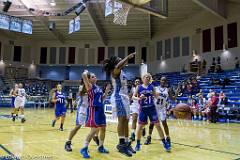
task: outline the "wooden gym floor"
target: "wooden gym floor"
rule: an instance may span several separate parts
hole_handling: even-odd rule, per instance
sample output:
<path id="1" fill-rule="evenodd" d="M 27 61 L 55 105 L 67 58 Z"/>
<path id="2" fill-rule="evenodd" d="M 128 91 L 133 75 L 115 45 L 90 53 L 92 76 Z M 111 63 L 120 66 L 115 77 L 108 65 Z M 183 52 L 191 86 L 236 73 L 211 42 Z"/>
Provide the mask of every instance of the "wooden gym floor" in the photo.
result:
<path id="1" fill-rule="evenodd" d="M 105 147 L 110 151 L 110 155 L 102 155 L 97 153 L 95 144 L 91 142 L 90 151 L 91 159 L 98 160 L 122 160 L 126 159 L 141 160 L 149 159 L 150 160 L 240 160 L 240 124 L 209 124 L 206 122 L 168 120 L 172 141 L 172 152 L 168 153 L 164 151 L 162 146 L 158 140 L 158 136 L 154 130 L 153 141 L 152 145 L 146 146 L 142 145 L 142 150 L 131 158 L 128 158 L 118 153 L 115 148 L 118 141 L 116 130 L 116 123 L 108 123 L 106 135 Z M 12 155 L 19 156 L 19 159 L 23 160 L 27 159 L 42 160 L 67 160 L 82 159 L 79 150 L 82 147 L 84 138 L 88 132 L 88 128 L 81 128 L 73 140 L 73 152 L 65 152 L 64 147 L 65 140 L 67 139 L 69 132 L 74 126 L 75 122 L 75 113 L 73 114 L 68 113 L 63 132 L 58 131 L 59 121 L 56 125 L 56 129 L 51 127 L 51 123 L 54 113 L 52 109 L 42 110 L 44 109 L 27 109 L 25 114 L 27 120 L 23 125 L 19 121 L 13 122 L 5 116 L 2 116 L 10 113 L 10 108 L 0 108 L 0 160 L 4 160 L 3 156 L 8 156 Z M 136 146 L 134 142 L 132 146 Z M 142 142 L 145 140 L 143 137 Z"/>

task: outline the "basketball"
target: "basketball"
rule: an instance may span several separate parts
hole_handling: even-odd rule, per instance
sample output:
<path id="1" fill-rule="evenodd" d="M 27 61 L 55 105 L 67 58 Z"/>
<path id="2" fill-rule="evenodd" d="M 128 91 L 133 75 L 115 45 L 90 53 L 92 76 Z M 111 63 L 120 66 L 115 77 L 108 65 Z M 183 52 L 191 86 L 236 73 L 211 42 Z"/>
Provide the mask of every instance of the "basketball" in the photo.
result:
<path id="1" fill-rule="evenodd" d="M 191 110 L 189 106 L 187 104 L 183 103 L 179 103 L 179 105 L 178 103 L 174 109 L 173 108 L 173 113 L 176 118 L 179 119 L 191 119 Z"/>

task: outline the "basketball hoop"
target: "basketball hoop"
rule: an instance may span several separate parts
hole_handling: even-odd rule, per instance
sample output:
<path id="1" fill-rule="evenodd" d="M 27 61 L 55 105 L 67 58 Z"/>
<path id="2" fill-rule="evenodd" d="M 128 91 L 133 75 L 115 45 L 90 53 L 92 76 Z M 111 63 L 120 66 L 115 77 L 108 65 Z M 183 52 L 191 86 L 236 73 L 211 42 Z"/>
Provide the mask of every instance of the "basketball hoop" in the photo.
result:
<path id="1" fill-rule="evenodd" d="M 123 25 L 127 25 L 127 19 L 130 9 L 134 6 L 132 6 L 128 4 L 123 2 L 122 4 L 121 2 L 114 0 L 110 0 L 112 4 L 113 11 L 114 17 L 113 22 L 114 24 Z M 134 5 L 142 5 L 152 0 L 130 0 L 128 1 Z"/>
<path id="2" fill-rule="evenodd" d="M 131 2 L 133 4 L 138 5 L 142 5 L 147 3 L 151 1 L 152 0 L 129 0 L 129 2 Z"/>
<path id="3" fill-rule="evenodd" d="M 122 8 L 115 11 L 114 13 L 114 17 L 113 22 L 114 24 L 123 25 L 127 25 L 127 19 L 129 12 L 131 8 L 131 6 L 126 4 L 122 4 Z"/>

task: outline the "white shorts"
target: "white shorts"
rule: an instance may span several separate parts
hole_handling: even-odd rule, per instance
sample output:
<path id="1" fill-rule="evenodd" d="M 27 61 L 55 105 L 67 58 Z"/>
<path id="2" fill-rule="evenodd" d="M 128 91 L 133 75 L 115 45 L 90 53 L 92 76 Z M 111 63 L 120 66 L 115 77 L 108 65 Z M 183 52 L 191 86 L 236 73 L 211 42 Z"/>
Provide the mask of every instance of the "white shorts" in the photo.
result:
<path id="1" fill-rule="evenodd" d="M 131 114 L 135 113 L 139 114 L 139 105 L 137 104 L 132 103 L 130 106 L 130 113 L 133 113 Z"/>
<path id="2" fill-rule="evenodd" d="M 86 116 L 87 112 L 88 103 L 87 100 L 87 96 L 86 98 L 85 96 L 83 101 L 79 101 L 78 103 L 77 110 L 76 121 L 76 125 L 81 125 L 82 127 L 85 123 L 87 115 Z"/>
<path id="3" fill-rule="evenodd" d="M 25 97 L 21 97 L 17 96 L 15 99 L 14 104 L 15 108 L 21 108 L 19 107 L 24 108 L 25 103 L 26 99 Z"/>
<path id="4" fill-rule="evenodd" d="M 122 95 L 118 98 L 113 97 L 115 96 L 111 96 L 111 103 L 113 107 L 113 114 L 119 116 L 117 117 L 126 116 L 129 118 L 130 114 L 130 104 L 129 97 L 125 95 Z"/>
<path id="5" fill-rule="evenodd" d="M 82 106 L 78 109 L 76 119 L 76 125 L 81 125 L 81 126 L 85 124 L 86 118 L 87 108 L 86 107 L 82 107 Z"/>
<path id="6" fill-rule="evenodd" d="M 167 116 L 167 112 L 166 107 L 163 107 L 159 108 L 161 107 L 156 107 L 159 119 L 159 120 L 164 121 L 166 120 Z"/>

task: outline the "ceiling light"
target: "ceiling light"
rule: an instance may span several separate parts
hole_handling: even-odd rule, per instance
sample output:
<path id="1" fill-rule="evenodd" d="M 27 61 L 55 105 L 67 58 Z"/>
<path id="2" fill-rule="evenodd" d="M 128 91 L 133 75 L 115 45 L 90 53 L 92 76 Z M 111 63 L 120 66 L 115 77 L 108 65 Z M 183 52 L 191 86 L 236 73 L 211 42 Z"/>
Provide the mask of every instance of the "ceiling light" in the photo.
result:
<path id="1" fill-rule="evenodd" d="M 76 15 L 79 16 L 86 8 L 86 6 L 83 2 L 75 11 Z"/>
<path id="2" fill-rule="evenodd" d="M 56 6 L 56 4 L 55 0 L 51 0 L 50 5 L 52 6 Z"/>

